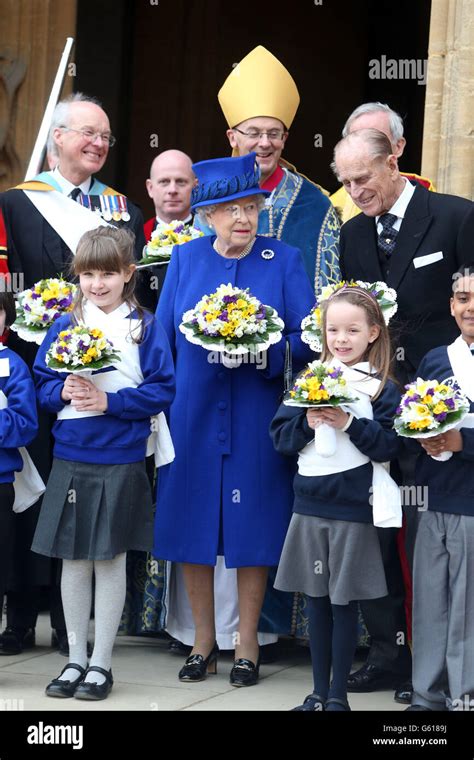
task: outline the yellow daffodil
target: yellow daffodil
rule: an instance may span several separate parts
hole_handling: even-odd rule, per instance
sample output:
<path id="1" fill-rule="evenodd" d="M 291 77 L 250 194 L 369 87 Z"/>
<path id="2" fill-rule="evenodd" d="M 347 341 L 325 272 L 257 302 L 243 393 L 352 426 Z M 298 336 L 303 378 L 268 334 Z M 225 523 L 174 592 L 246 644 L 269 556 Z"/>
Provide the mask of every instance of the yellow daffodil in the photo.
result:
<path id="1" fill-rule="evenodd" d="M 432 421 L 431 417 L 423 417 L 425 418 L 420 418 L 419 420 L 412 422 L 409 423 L 409 428 L 413 430 L 422 430 L 426 428 L 430 425 Z"/>

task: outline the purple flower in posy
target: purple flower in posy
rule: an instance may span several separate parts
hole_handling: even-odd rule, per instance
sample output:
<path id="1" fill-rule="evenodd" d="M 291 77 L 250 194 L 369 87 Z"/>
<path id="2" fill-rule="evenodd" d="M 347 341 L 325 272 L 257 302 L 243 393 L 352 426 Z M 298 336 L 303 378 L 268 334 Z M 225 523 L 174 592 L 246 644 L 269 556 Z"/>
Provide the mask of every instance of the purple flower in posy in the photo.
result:
<path id="1" fill-rule="evenodd" d="M 50 309 L 56 306 L 57 302 L 56 299 L 49 299 L 45 304 L 45 308 Z"/>
<path id="2" fill-rule="evenodd" d="M 221 321 L 228 322 L 228 313 L 225 309 L 219 316 L 219 318 Z"/>
<path id="3" fill-rule="evenodd" d="M 25 304 L 24 307 L 25 311 L 31 311 L 31 307 L 27 304 Z"/>
<path id="4" fill-rule="evenodd" d="M 62 354 L 67 354 L 69 353 L 69 349 L 68 347 L 60 346 L 57 349 L 57 353 Z"/>
<path id="5" fill-rule="evenodd" d="M 446 398 L 445 400 L 444 398 L 444 402 L 452 411 L 455 407 L 455 400 L 451 398 Z"/>
<path id="6" fill-rule="evenodd" d="M 237 300 L 237 296 L 233 295 L 229 296 L 230 295 L 224 295 L 222 299 L 222 300 L 224 304 L 228 304 L 234 302 L 234 304 Z"/>
<path id="7" fill-rule="evenodd" d="M 336 379 L 341 376 L 342 372 L 343 371 L 339 368 L 334 368 L 328 372 L 328 376 L 332 378 L 332 379 Z"/>
<path id="8" fill-rule="evenodd" d="M 45 313 L 42 317 L 41 320 L 41 321 L 46 322 L 48 322 L 50 319 L 49 315 Z"/>
<path id="9" fill-rule="evenodd" d="M 41 294 L 35 293 L 37 292 L 32 292 L 31 297 L 34 299 L 38 299 L 42 297 Z"/>
<path id="10" fill-rule="evenodd" d="M 70 296 L 62 299 L 58 302 L 60 307 L 63 308 L 64 308 L 70 305 L 72 300 L 72 296 Z"/>
<path id="11" fill-rule="evenodd" d="M 435 414 L 433 415 L 435 419 L 439 422 L 441 422 L 445 420 L 447 416 L 447 412 L 440 412 L 442 413 Z"/>
<path id="12" fill-rule="evenodd" d="M 179 234 L 179 233 L 183 232 L 184 228 L 184 225 L 182 224 L 176 226 L 174 231 Z"/>
<path id="13" fill-rule="evenodd" d="M 54 312 L 51 318 L 53 322 L 60 318 L 61 314 L 58 312 Z"/>
<path id="14" fill-rule="evenodd" d="M 395 412 L 396 415 L 400 415 L 402 412 L 403 411 L 401 406 L 398 406 Z"/>

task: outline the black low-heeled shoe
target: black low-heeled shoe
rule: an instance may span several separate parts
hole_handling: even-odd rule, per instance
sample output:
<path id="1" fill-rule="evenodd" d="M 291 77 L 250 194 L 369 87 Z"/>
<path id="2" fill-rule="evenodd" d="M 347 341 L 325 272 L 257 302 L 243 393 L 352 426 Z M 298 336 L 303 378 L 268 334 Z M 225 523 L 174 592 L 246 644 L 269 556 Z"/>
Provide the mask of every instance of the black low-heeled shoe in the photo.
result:
<path id="1" fill-rule="evenodd" d="M 260 657 L 256 665 L 252 661 L 245 658 L 240 658 L 235 660 L 230 675 L 230 684 L 236 687 L 240 687 L 256 685 L 259 679 Z"/>
<path id="2" fill-rule="evenodd" d="M 190 655 L 186 660 L 184 665 L 179 672 L 178 677 L 180 681 L 189 682 L 198 682 L 204 680 L 208 674 L 217 674 L 217 658 L 220 651 L 216 641 L 211 651 L 206 658 L 199 654 Z"/>
<path id="3" fill-rule="evenodd" d="M 325 710 L 325 705 L 326 701 L 319 695 L 313 692 L 312 694 L 307 696 L 304 700 L 303 704 L 299 705 L 290 711 L 315 711 L 317 712 Z"/>
<path id="4" fill-rule="evenodd" d="M 86 669 L 79 665 L 74 663 L 68 663 L 62 671 L 59 677 L 52 680 L 45 689 L 46 696 L 64 698 L 73 697 L 76 689 L 83 679 L 86 673 Z M 60 677 L 68 668 L 78 670 L 80 675 L 75 679 L 71 681 L 67 680 L 61 680 Z"/>
<path id="5" fill-rule="evenodd" d="M 16 655 L 21 654 L 24 650 L 28 650 L 35 647 L 35 628 L 22 629 L 7 627 L 0 637 L 0 655 Z"/>
<path id="6" fill-rule="evenodd" d="M 98 672 L 105 676 L 106 681 L 100 684 L 83 680 L 81 680 L 74 693 L 74 697 L 78 699 L 97 701 L 102 700 L 107 698 L 113 686 L 113 679 L 111 670 L 108 671 L 98 666 L 89 666 L 85 673 L 84 678 L 91 672 Z"/>

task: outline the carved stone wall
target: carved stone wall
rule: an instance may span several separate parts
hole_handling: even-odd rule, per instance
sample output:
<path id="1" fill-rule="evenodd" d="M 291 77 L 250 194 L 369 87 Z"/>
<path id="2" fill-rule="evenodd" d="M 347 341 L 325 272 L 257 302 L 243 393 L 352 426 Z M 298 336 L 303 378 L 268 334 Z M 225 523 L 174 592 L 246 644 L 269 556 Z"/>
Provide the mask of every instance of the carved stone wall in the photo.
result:
<path id="1" fill-rule="evenodd" d="M 434 181 L 439 191 L 459 195 L 474 200 L 474 0 L 432 0 L 427 88 L 425 108 L 422 173 Z"/>
<path id="2" fill-rule="evenodd" d="M 76 24 L 76 0 L 0 0 L 0 190 L 7 189 L 23 179 L 47 102 L 67 36 L 74 36 Z M 66 75 L 61 96 L 67 95 L 73 88 L 73 77 Z M 74 49 L 70 60 L 74 61 Z"/>

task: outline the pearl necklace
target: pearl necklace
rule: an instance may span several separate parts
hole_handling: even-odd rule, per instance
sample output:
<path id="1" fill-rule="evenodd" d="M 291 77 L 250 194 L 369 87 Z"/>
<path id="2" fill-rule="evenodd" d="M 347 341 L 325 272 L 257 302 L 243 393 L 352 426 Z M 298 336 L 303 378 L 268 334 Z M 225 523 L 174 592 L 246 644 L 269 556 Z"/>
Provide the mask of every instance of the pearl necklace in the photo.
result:
<path id="1" fill-rule="evenodd" d="M 241 259 L 248 255 L 251 251 L 253 247 L 256 237 L 254 237 L 245 247 L 239 255 L 235 257 L 227 257 L 222 254 L 219 250 L 217 244 L 217 237 L 213 244 L 214 250 L 221 256 L 230 260 L 235 259 Z"/>

